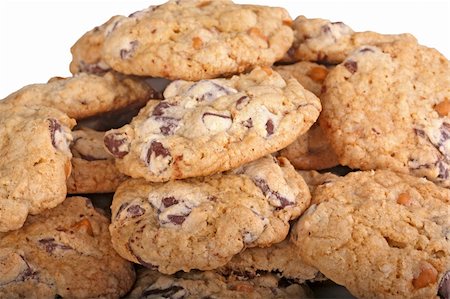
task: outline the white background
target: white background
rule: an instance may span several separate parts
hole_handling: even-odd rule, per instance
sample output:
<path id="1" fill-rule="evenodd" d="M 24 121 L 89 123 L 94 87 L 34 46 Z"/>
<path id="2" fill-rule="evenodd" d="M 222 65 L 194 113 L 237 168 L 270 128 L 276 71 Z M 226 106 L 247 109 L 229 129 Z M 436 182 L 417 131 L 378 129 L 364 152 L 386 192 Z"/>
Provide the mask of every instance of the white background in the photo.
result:
<path id="1" fill-rule="evenodd" d="M 126 15 L 154 4 L 159 4 L 166 1 L 108 0 L 83 0 L 75 1 L 65 0 L 37 1 L 11 0 L 0 0 L 0 99 L 27 84 L 45 82 L 52 76 L 71 76 L 68 67 L 71 60 L 70 48 L 81 35 L 96 26 L 102 24 L 112 16 L 118 14 Z M 293 18 L 301 14 L 311 18 L 318 17 L 325 18 L 335 21 L 343 21 L 357 31 L 371 30 L 383 33 L 398 33 L 409 32 L 415 35 L 422 44 L 436 48 L 449 58 L 450 54 L 450 1 L 362 1 L 292 1 L 283 0 L 273 1 L 261 0 L 255 1 L 249 0 L 239 1 L 234 2 L 282 6 L 287 8 Z"/>

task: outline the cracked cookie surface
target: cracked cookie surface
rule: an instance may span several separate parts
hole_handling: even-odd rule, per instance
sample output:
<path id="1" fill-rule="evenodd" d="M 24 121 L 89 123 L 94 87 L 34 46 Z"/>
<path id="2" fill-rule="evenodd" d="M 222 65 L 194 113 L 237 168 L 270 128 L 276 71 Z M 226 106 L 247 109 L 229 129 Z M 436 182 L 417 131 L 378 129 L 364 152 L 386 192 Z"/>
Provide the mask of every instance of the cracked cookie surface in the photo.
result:
<path id="1" fill-rule="evenodd" d="M 117 18 L 100 28 L 100 33 L 92 32 L 91 37 L 99 35 L 99 44 L 103 44 L 100 60 L 96 55 L 91 59 L 94 65 L 101 60 L 120 73 L 166 78 L 171 79 L 198 80 L 226 76 L 251 70 L 257 66 L 269 66 L 281 58 L 293 42 L 293 33 L 290 25 L 292 21 L 286 10 L 282 8 L 248 5 L 239 5 L 227 0 L 217 0 L 215 1 L 170 1 L 164 4 L 133 13 L 128 17 Z"/>
<path id="2" fill-rule="evenodd" d="M 265 246 L 282 241 L 288 233 L 290 220 L 297 218 L 308 205 L 310 198 L 308 187 L 285 158 L 275 159 L 269 155 L 229 172 L 208 177 L 174 181 L 163 183 L 151 183 L 141 180 L 128 180 L 117 189 L 112 205 L 112 222 L 110 229 L 114 247 L 120 255 L 127 259 L 150 268 L 158 269 L 162 273 L 172 274 L 180 270 L 187 271 L 192 269 L 209 270 L 222 266 L 246 247 Z"/>
<path id="3" fill-rule="evenodd" d="M 361 170 L 380 169 L 388 169 L 427 178 L 445 187 L 450 188 L 450 65 L 447 59 L 436 50 L 408 42 L 399 41 L 377 47 L 368 46 L 357 49 L 345 61 L 330 72 L 324 84 L 325 90 L 321 97 L 323 106 L 323 110 L 319 120 L 322 128 L 330 141 L 338 157 L 340 164 Z"/>
<path id="4" fill-rule="evenodd" d="M 37 214 L 47 209 L 52 208 L 61 203 L 66 198 L 66 179 L 70 174 L 71 170 L 69 145 L 72 139 L 70 129 L 75 125 L 75 121 L 56 109 L 36 106 L 26 107 L 0 103 L 0 233 L 20 228 L 25 221 L 28 214 Z"/>
<path id="5" fill-rule="evenodd" d="M 131 123 L 119 129 L 108 131 L 105 136 L 105 144 L 112 155 L 116 157 L 116 165 L 120 171 L 134 178 L 144 178 L 150 181 L 165 181 L 190 177 L 203 176 L 227 170 L 257 159 L 269 153 L 275 152 L 291 143 L 302 133 L 306 132 L 318 117 L 321 107 L 319 99 L 300 85 L 295 79 L 283 80 L 280 75 L 270 69 L 257 68 L 250 73 L 226 79 L 203 80 L 198 82 L 174 81 L 165 89 L 163 101 L 150 101 L 147 105 Z"/>
<path id="6" fill-rule="evenodd" d="M 52 210 L 48 210 L 37 216 L 30 216 L 22 229 L 3 234 L 0 239 L 0 298 L 55 298 L 59 296 L 70 298 L 117 298 L 126 294 L 131 288 L 134 281 L 135 275 L 132 265 L 118 256 L 112 248 L 108 228 L 109 220 L 95 209 L 89 199 L 78 197 L 69 197 L 60 205 Z"/>
<path id="7" fill-rule="evenodd" d="M 292 240 L 302 246 L 301 255 L 307 263 L 318 268 L 325 276 L 348 288 L 353 295 L 363 298 L 435 298 L 438 294 L 444 297 L 449 288 L 450 254 L 450 190 L 440 187 L 425 179 L 383 170 L 377 171 L 355 172 L 333 180 L 317 188 L 314 192 L 311 206 L 301 217 L 294 228 Z"/>
<path id="8" fill-rule="evenodd" d="M 63 78 L 58 77 L 51 79 L 45 84 L 34 84 L 26 86 L 3 99 L 2 101 L 14 105 L 23 105 L 27 106 L 40 105 L 55 108 L 66 113 L 69 117 L 80 119 L 114 110 L 117 110 L 138 103 L 144 104 L 150 99 L 154 99 L 157 94 L 151 86 L 142 78 L 127 76 L 113 72 L 108 72 L 101 75 L 97 75 L 84 73 L 78 74 L 73 77 Z"/>
<path id="9" fill-rule="evenodd" d="M 115 166 L 114 159 L 108 154 L 104 148 L 103 142 L 104 132 L 100 132 L 85 128 L 81 128 L 72 132 L 73 140 L 71 145 L 72 159 L 72 171 L 70 176 L 67 181 L 67 189 L 69 194 L 109 193 L 115 192 L 119 184 L 125 180 L 126 176 L 120 173 Z"/>

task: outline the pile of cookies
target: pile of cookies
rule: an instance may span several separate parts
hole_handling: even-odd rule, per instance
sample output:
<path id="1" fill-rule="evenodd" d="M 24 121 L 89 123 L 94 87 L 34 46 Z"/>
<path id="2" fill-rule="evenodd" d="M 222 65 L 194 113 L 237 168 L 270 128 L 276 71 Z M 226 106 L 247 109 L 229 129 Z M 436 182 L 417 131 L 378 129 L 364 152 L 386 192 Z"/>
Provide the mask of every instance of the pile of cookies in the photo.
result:
<path id="1" fill-rule="evenodd" d="M 0 101 L 0 298 L 121 298 L 309 298 L 315 295 L 307 285 L 329 279 L 347 288 L 354 296 L 365 298 L 450 298 L 450 62 L 436 50 L 420 45 L 411 34 L 386 35 L 373 32 L 355 32 L 344 23 L 299 16 L 293 21 L 285 9 L 250 5 L 238 5 L 228 0 L 175 0 L 124 16 L 116 16 L 82 36 L 72 48 L 71 78 L 54 77 L 47 83 L 26 86 Z M 111 203 L 97 196 L 101 193 L 113 194 Z"/>

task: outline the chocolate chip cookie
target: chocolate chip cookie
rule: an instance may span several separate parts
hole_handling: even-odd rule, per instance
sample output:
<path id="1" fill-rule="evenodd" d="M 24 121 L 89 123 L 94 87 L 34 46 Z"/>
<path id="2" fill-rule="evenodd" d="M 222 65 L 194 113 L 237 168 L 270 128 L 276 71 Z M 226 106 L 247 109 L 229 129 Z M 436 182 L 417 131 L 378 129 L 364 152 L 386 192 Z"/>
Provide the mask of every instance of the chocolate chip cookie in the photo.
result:
<path id="1" fill-rule="evenodd" d="M 127 17 L 116 17 L 84 37 L 85 42 L 79 42 L 80 46 L 73 47 L 74 58 L 72 70 L 87 69 L 81 65 L 81 60 L 86 65 L 92 65 L 96 72 L 98 66 L 102 70 L 109 66 L 121 73 L 172 79 L 197 80 L 214 78 L 248 71 L 257 66 L 270 66 L 287 52 L 293 41 L 293 32 L 290 26 L 292 21 L 286 10 L 282 8 L 248 5 L 239 5 L 227 0 L 213 1 L 172 1 L 134 13 Z M 94 54 L 87 54 L 82 44 L 94 49 Z M 96 48 L 102 48 L 100 58 Z"/>
<path id="2" fill-rule="evenodd" d="M 181 81 L 174 81 L 165 89 L 163 101 L 150 101 L 147 105 L 131 123 L 117 130 L 108 131 L 105 136 L 105 144 L 111 154 L 116 157 L 116 165 L 120 171 L 130 176 L 156 182 L 207 175 L 228 170 L 281 149 L 291 143 L 311 126 L 319 115 L 321 108 L 319 99 L 305 89 L 294 79 L 283 80 L 280 75 L 268 68 L 257 68 L 250 73 L 237 76 L 228 79 L 201 80 L 197 82 Z"/>
<path id="3" fill-rule="evenodd" d="M 229 172 L 213 176 L 173 181 L 165 183 L 150 183 L 143 180 L 128 180 L 117 189 L 112 205 L 112 223 L 110 227 L 114 248 L 122 257 L 150 268 L 157 269 L 162 273 L 171 274 L 180 270 L 187 271 L 192 269 L 209 270 L 222 266 L 246 247 L 265 246 L 282 241 L 288 233 L 290 220 L 297 218 L 308 205 L 310 200 L 308 187 L 285 158 L 275 159 L 270 155 Z"/>
<path id="4" fill-rule="evenodd" d="M 328 74 L 324 84 L 324 92 L 321 97 L 323 109 L 320 119 L 321 126 L 331 143 L 342 165 L 364 170 L 375 169 L 388 169 L 427 178 L 445 187 L 450 187 L 450 65 L 447 59 L 437 51 L 411 42 L 399 41 L 393 43 L 380 45 L 379 47 L 367 46 L 359 48 Z"/>
<path id="5" fill-rule="evenodd" d="M 201 271 L 194 271 L 187 273 L 178 273 L 172 276 L 162 274 L 156 271 L 147 269 L 142 269 L 138 274 L 136 285 L 132 291 L 127 297 L 131 299 L 136 298 L 244 298 L 310 298 L 310 291 L 307 287 L 296 284 L 292 284 L 284 285 L 277 276 L 271 274 L 255 275 L 251 277 L 235 276 L 225 276 L 213 271 L 199 272 Z"/>
<path id="6" fill-rule="evenodd" d="M 312 205 L 302 216 L 293 229 L 292 240 L 302 247 L 301 254 L 304 260 L 321 271 L 325 276 L 349 289 L 352 294 L 361 298 L 434 298 L 439 295 L 443 297 L 448 296 L 450 263 L 450 190 L 440 187 L 425 179 L 383 170 L 378 171 L 354 172 L 318 187 L 313 194 Z"/>
<path id="7" fill-rule="evenodd" d="M 96 75 L 84 73 L 79 74 L 74 77 L 64 78 L 54 78 L 45 84 L 35 84 L 26 86 L 3 99 L 4 103 L 9 103 L 15 105 L 40 105 L 55 108 L 65 112 L 68 116 L 76 119 L 80 119 L 110 111 L 120 109 L 136 103 L 145 103 L 150 99 L 154 99 L 157 93 L 153 89 L 143 78 L 128 76 L 113 72 L 109 72 L 102 75 Z"/>
<path id="8" fill-rule="evenodd" d="M 342 22 L 334 22 L 324 19 L 308 19 L 303 16 L 299 16 L 294 21 L 292 25 L 294 32 L 294 42 L 284 59 L 286 61 L 296 61 L 300 60 L 313 61 L 318 61 L 323 63 L 336 64 L 340 63 L 356 48 L 366 45 L 375 45 L 401 40 L 416 42 L 416 39 L 411 34 L 399 34 L 387 35 L 369 31 L 363 32 L 355 32 L 347 25 Z"/>
<path id="9" fill-rule="evenodd" d="M 242 252 L 234 256 L 232 260 L 221 269 L 223 272 L 227 270 L 237 274 L 242 273 L 249 275 L 255 275 L 263 271 L 278 273 L 281 276 L 293 280 L 298 283 L 303 283 L 306 281 L 315 281 L 324 279 L 323 275 L 314 267 L 310 266 L 304 262 L 300 254 L 301 248 L 292 242 L 291 243 L 289 235 L 284 241 L 274 244 L 269 247 L 263 248 L 255 247 L 246 249 Z"/>
<path id="10" fill-rule="evenodd" d="M 104 132 L 99 132 L 86 128 L 81 128 L 72 132 L 73 140 L 70 147 L 73 156 L 71 161 L 72 165 L 72 171 L 70 176 L 67 181 L 67 189 L 69 194 L 107 193 L 115 192 L 119 184 L 125 180 L 126 176 L 120 173 L 114 165 L 114 159 L 108 154 L 104 148 L 103 143 Z"/>
<path id="11" fill-rule="evenodd" d="M 1 235 L 0 242 L 0 298 L 117 298 L 126 294 L 133 285 L 135 274 L 132 265 L 118 256 L 112 248 L 108 228 L 109 220 L 95 209 L 88 199 L 80 197 L 69 197 L 58 207 L 46 211 L 39 215 L 29 217 L 22 229 Z"/>
<path id="12" fill-rule="evenodd" d="M 20 228 L 25 221 L 28 214 L 38 214 L 61 203 L 66 198 L 66 179 L 70 174 L 71 170 L 69 145 L 72 139 L 70 129 L 75 125 L 75 121 L 58 110 L 51 108 L 36 106 L 25 107 L 12 105 L 0 102 L 0 233 Z"/>

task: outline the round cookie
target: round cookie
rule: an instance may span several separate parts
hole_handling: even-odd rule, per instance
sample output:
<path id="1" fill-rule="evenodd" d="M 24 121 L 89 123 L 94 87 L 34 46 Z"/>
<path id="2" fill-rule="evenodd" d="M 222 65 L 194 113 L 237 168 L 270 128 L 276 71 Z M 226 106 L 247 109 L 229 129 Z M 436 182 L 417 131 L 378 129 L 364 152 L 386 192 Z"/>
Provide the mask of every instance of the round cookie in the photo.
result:
<path id="1" fill-rule="evenodd" d="M 156 271 L 146 269 L 142 269 L 138 274 L 137 281 L 134 288 L 127 297 L 128 299 L 141 298 L 236 298 L 262 298 L 310 298 L 310 291 L 307 287 L 296 284 L 290 284 L 284 287 L 277 276 L 270 274 L 266 274 L 252 277 L 232 276 L 224 276 L 216 272 L 210 271 L 203 272 L 195 271 L 187 273 L 178 273 L 172 276 L 162 274 Z"/>
<path id="2" fill-rule="evenodd" d="M 257 247 L 244 249 L 244 251 L 234 256 L 230 262 L 226 264 L 223 268 L 237 274 L 242 273 L 254 275 L 262 271 L 274 272 L 285 278 L 293 280 L 298 283 L 303 283 L 306 281 L 316 281 L 324 279 L 320 272 L 315 268 L 306 264 L 303 260 L 300 254 L 301 249 L 297 245 L 290 241 L 289 234 L 288 237 L 282 242 L 274 244 L 269 247 L 263 248 Z"/>
<path id="3" fill-rule="evenodd" d="M 128 180 L 117 189 L 112 204 L 112 222 L 110 229 L 114 248 L 122 257 L 150 268 L 158 269 L 162 273 L 171 274 L 181 270 L 188 271 L 192 269 L 209 270 L 222 266 L 246 247 L 265 246 L 282 241 L 289 232 L 289 221 L 297 218 L 308 205 L 310 200 L 308 187 L 287 160 L 281 157 L 278 161 L 270 155 L 230 172 L 213 176 L 157 183 L 151 183 L 141 180 Z"/>
<path id="4" fill-rule="evenodd" d="M 28 214 L 38 214 L 61 203 L 66 198 L 66 179 L 70 174 L 71 170 L 69 145 L 72 139 L 70 129 L 75 125 L 75 121 L 58 110 L 50 108 L 37 106 L 26 107 L 0 103 L 0 233 L 20 228 L 25 221 Z"/>
<path id="5" fill-rule="evenodd" d="M 427 178 L 445 187 L 450 187 L 450 65 L 447 59 L 435 50 L 409 42 L 398 41 L 376 47 L 368 46 L 357 49 L 340 65 L 330 71 L 324 84 L 324 92 L 321 97 L 323 109 L 320 119 L 320 124 L 338 156 L 340 164 L 361 170 L 378 169 L 388 169 Z"/>
<path id="6" fill-rule="evenodd" d="M 69 194 L 109 193 L 115 192 L 120 183 L 126 179 L 126 176 L 120 173 L 114 165 L 114 159 L 108 154 L 104 148 L 103 143 L 104 132 L 99 132 L 86 128 L 81 128 L 72 132 L 73 140 L 70 148 L 73 156 L 71 161 L 72 165 L 72 171 L 70 176 L 67 181 L 67 189 Z"/>
<path id="7" fill-rule="evenodd" d="M 307 263 L 319 269 L 325 276 L 349 289 L 352 294 L 360 298 L 435 298 L 439 295 L 446 297 L 443 292 L 448 289 L 450 265 L 450 190 L 438 186 L 422 178 L 381 170 L 368 172 L 354 172 L 319 187 L 314 191 L 312 205 L 301 217 L 294 228 L 292 240 L 302 247 L 301 255 Z"/>
<path id="8" fill-rule="evenodd" d="M 375 45 L 392 42 L 398 40 L 403 40 L 412 42 L 416 42 L 415 37 L 409 34 L 403 34 L 387 35 L 369 31 L 363 32 L 355 32 L 348 26 L 341 22 L 334 22 L 324 19 L 308 19 L 303 16 L 299 16 L 294 21 L 292 25 L 294 32 L 294 43 L 283 60 L 286 61 L 297 61 L 301 60 L 310 61 L 315 61 L 332 64 L 339 64 L 356 48 L 365 45 Z"/>
<path id="9" fill-rule="evenodd" d="M 126 294 L 133 284 L 135 276 L 132 264 L 119 257 L 112 248 L 108 228 L 109 220 L 95 209 L 88 199 L 80 197 L 69 197 L 62 204 L 52 210 L 48 210 L 37 216 L 30 216 L 22 229 L 3 234 L 0 239 L 0 298 L 117 298 Z"/>
<path id="10" fill-rule="evenodd" d="M 197 80 L 221 77 L 248 71 L 257 66 L 270 66 L 287 52 L 293 41 L 293 33 L 290 25 L 292 21 L 286 10 L 282 8 L 248 5 L 239 5 L 227 0 L 205 1 L 200 0 L 188 1 L 172 1 L 131 14 L 128 18 L 120 18 L 105 35 L 100 60 L 121 73 L 172 79 Z"/>
<path id="11" fill-rule="evenodd" d="M 270 69 L 257 68 L 250 73 L 226 79 L 204 80 L 196 82 L 174 81 L 165 89 L 163 101 L 150 101 L 147 105 L 131 123 L 117 130 L 108 131 L 105 136 L 105 144 L 111 154 L 115 156 L 118 169 L 129 176 L 157 182 L 207 175 L 228 170 L 281 149 L 291 143 L 311 126 L 319 115 L 321 108 L 319 99 L 302 87 L 295 79 L 283 80 L 280 75 Z"/>
<path id="12" fill-rule="evenodd" d="M 125 18 L 124 16 L 114 16 L 102 25 L 98 26 L 87 32 L 71 47 L 72 60 L 70 64 L 70 70 L 72 74 L 75 74 L 83 72 L 95 74 L 102 74 L 109 71 L 111 68 L 102 59 L 102 50 L 105 39 L 117 25 L 119 21 Z"/>
<path id="13" fill-rule="evenodd" d="M 127 76 L 113 72 L 109 72 L 101 75 L 97 75 L 82 73 L 70 78 L 54 78 L 45 84 L 34 84 L 26 86 L 10 95 L 1 101 L 15 105 L 41 105 L 55 108 L 67 113 L 68 116 L 76 119 L 80 119 L 99 114 L 109 111 L 124 108 L 131 104 L 139 103 L 144 104 L 150 99 L 154 99 L 157 94 L 149 84 L 142 78 Z"/>

